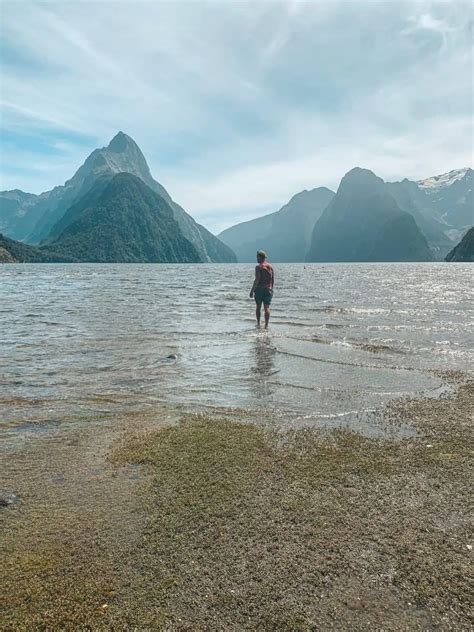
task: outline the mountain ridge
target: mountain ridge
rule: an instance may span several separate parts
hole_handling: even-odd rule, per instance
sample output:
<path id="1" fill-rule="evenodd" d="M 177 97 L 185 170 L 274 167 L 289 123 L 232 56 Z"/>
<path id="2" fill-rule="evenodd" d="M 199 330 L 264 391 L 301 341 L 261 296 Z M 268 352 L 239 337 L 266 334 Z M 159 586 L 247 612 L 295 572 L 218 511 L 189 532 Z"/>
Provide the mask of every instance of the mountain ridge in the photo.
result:
<path id="1" fill-rule="evenodd" d="M 423 179 L 417 180 L 416 183 L 420 188 L 432 192 L 437 191 L 454 183 L 455 181 L 463 179 L 466 174 L 470 170 L 470 166 L 458 169 L 452 170 L 448 172 Z"/>
<path id="2" fill-rule="evenodd" d="M 32 235 L 34 243 L 48 244 L 55 240 L 73 218 L 76 205 L 98 180 L 117 173 L 127 172 L 137 176 L 169 204 L 184 236 L 193 244 L 204 261 L 235 261 L 234 249 L 240 261 L 253 261 L 256 249 L 262 247 L 268 250 L 274 261 L 304 261 L 309 251 L 314 227 L 330 200 L 310 199 L 319 192 L 335 193 L 323 186 L 297 193 L 277 211 L 229 227 L 216 237 L 187 214 L 171 197 L 164 187 L 154 179 L 143 154 L 134 140 L 120 130 L 105 147 L 95 149 L 65 184 L 38 195 L 16 189 L 0 193 L 0 231 L 23 240 Z M 386 191 L 394 198 L 399 209 L 410 214 L 426 239 L 436 259 L 442 260 L 472 223 L 473 194 L 472 189 L 473 172 L 470 166 L 416 181 L 405 178 L 401 181 L 383 183 Z M 355 188 L 351 195 L 357 196 Z"/>
<path id="3" fill-rule="evenodd" d="M 467 168 L 444 174 L 445 176 L 454 173 L 461 177 L 453 178 L 447 183 L 445 178 L 441 186 L 434 187 L 429 187 L 424 189 L 433 210 L 440 217 L 442 221 L 456 229 L 462 234 L 471 226 L 474 221 L 474 172 L 471 168 Z M 434 178 L 442 179 L 441 175 Z"/>

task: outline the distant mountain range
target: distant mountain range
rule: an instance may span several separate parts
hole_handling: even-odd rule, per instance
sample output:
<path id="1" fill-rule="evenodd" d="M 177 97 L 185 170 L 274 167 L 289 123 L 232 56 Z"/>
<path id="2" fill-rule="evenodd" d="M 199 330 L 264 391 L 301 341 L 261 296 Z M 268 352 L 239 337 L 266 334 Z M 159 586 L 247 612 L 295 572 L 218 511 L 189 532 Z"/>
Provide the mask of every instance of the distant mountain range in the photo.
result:
<path id="1" fill-rule="evenodd" d="M 144 156 L 137 144 L 123 132 L 119 132 L 105 148 L 95 149 L 67 183 L 39 195 L 15 190 L 0 192 L 0 260 L 40 261 L 175 262 L 215 262 L 254 261 L 256 249 L 265 248 L 274 262 L 311 261 L 418 261 L 443 260 L 473 223 L 473 171 L 469 167 L 418 181 L 385 182 L 367 169 L 354 168 L 344 176 L 336 193 L 324 187 L 298 193 L 278 211 L 228 228 L 216 237 L 192 218 L 152 176 Z"/>
<path id="2" fill-rule="evenodd" d="M 265 248 L 273 261 L 418 261 L 442 260 L 473 222 L 473 172 L 469 167 L 416 182 L 405 179 L 400 182 L 384 182 L 370 171 L 356 168 L 344 176 L 336 194 L 328 189 L 320 188 L 296 194 L 280 211 L 230 227 L 219 234 L 219 238 L 233 249 L 239 261 L 254 261 L 256 249 Z"/>
<path id="3" fill-rule="evenodd" d="M 70 180 L 50 191 L 36 195 L 17 190 L 0 192 L 0 231 L 12 239 L 25 241 L 31 244 L 50 245 L 54 243 L 57 250 L 59 239 L 86 204 L 94 206 L 100 194 L 102 203 L 106 203 L 103 196 L 111 193 L 110 187 L 102 190 L 107 180 L 120 173 L 127 173 L 139 178 L 142 183 L 158 196 L 169 209 L 186 244 L 191 243 L 194 249 L 192 255 L 187 246 L 180 257 L 174 254 L 170 261 L 186 261 L 190 260 L 204 262 L 231 262 L 237 260 L 231 249 L 200 225 L 173 200 L 163 186 L 153 179 L 144 156 L 136 143 L 123 132 L 119 132 L 105 148 L 94 150 Z M 123 221 L 128 227 L 128 239 L 139 240 L 130 244 L 129 256 L 133 258 L 132 251 L 148 253 L 148 235 L 132 229 L 132 220 L 137 218 L 145 193 L 135 184 L 135 191 L 140 191 L 136 207 L 128 195 L 130 216 L 122 207 L 115 218 L 109 217 L 110 222 Z M 76 231 L 74 244 L 69 230 L 67 243 L 73 248 L 69 254 L 62 246 L 63 257 L 77 257 L 80 250 L 82 261 L 97 260 L 97 245 L 88 251 L 83 237 Z M 115 251 L 107 244 L 103 243 L 103 253 L 113 261 L 123 261 L 123 239 L 120 247 Z M 105 240 L 107 234 L 96 234 L 95 238 Z M 90 223 L 87 228 L 90 240 L 92 236 Z M 155 253 L 154 260 L 165 260 Z M 116 230 L 120 231 L 121 227 L 117 225 Z M 102 222 L 96 221 L 98 227 Z M 80 224 L 84 230 L 86 225 Z M 80 241 L 81 247 L 76 247 Z"/>
<path id="4" fill-rule="evenodd" d="M 305 190 L 297 194 L 284 206 L 277 212 L 236 225 L 220 233 L 219 238 L 235 252 L 239 261 L 246 262 L 255 260 L 255 252 L 264 245 L 266 250 L 270 252 L 273 259 L 282 262 L 291 262 L 304 261 L 310 246 L 313 229 L 316 221 L 334 196 L 334 192 L 324 187 L 320 187 L 309 191 Z"/>

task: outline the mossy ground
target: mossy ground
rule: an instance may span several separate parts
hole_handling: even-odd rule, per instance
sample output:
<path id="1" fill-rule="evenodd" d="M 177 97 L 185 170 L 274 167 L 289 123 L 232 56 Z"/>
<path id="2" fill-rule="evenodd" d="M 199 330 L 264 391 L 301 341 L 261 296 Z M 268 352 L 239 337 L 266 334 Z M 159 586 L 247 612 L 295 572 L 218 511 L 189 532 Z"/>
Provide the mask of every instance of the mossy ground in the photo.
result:
<path id="1" fill-rule="evenodd" d="M 307 430 L 283 433 L 223 418 L 187 417 L 177 426 L 128 432 L 116 442 L 107 459 L 108 477 L 87 510 L 87 497 L 73 499 L 43 514 L 43 522 L 34 524 L 12 516 L 8 524 L 4 593 L 6 629 L 325 630 L 385 630 L 470 629 L 469 565 L 471 561 L 469 519 L 472 385 L 463 385 L 455 397 L 395 403 L 388 411 L 388 423 L 413 423 L 421 435 L 396 441 L 365 438 L 350 432 L 319 433 Z M 130 464 L 141 465 L 141 478 L 130 483 Z"/>

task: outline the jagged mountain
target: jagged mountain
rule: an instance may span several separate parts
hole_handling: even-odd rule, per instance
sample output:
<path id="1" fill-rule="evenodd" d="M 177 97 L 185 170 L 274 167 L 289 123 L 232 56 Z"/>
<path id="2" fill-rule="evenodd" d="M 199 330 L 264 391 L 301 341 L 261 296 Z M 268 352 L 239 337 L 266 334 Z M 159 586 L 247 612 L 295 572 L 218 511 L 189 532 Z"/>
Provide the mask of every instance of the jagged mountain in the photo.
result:
<path id="1" fill-rule="evenodd" d="M 447 255 L 445 260 L 449 262 L 474 262 L 474 227 L 471 227 L 463 237 L 459 244 L 456 245 Z"/>
<path id="2" fill-rule="evenodd" d="M 84 163 L 64 185 L 56 187 L 50 192 L 43 194 L 42 205 L 45 209 L 28 238 L 31 243 L 39 243 L 45 240 L 53 239 L 58 236 L 54 231 L 55 224 L 61 219 L 69 207 L 91 189 L 96 180 L 106 175 L 112 175 L 123 172 L 131 173 L 142 179 L 149 186 L 154 183 L 144 156 L 134 141 L 123 132 L 119 132 L 112 140 L 107 147 L 94 150 L 89 156 Z"/>
<path id="3" fill-rule="evenodd" d="M 418 181 L 417 185 L 425 194 L 433 211 L 451 228 L 464 232 L 474 221 L 474 196 L 473 189 L 474 173 L 471 168 L 464 168 Z"/>
<path id="4" fill-rule="evenodd" d="M 126 134 L 119 132 L 106 147 L 94 150 L 74 175 L 65 184 L 26 201 L 19 201 L 15 211 L 16 216 L 21 218 L 26 215 L 31 218 L 31 225 L 35 219 L 33 229 L 22 219 L 16 224 L 11 219 L 7 221 L 0 220 L 0 226 L 7 225 L 2 229 L 6 233 L 34 244 L 52 241 L 58 237 L 59 231 L 64 229 L 64 222 L 60 222 L 70 207 L 83 197 L 92 188 L 96 181 L 105 176 L 111 176 L 123 172 L 130 173 L 139 178 L 166 201 L 173 211 L 174 218 L 178 223 L 184 236 L 193 244 L 203 261 L 235 261 L 235 255 L 229 248 L 203 227 L 195 222 L 170 196 L 163 186 L 153 179 L 144 156 L 136 143 Z M 12 192 L 2 192 L 0 196 L 0 217 L 11 217 L 13 213 L 5 211 L 5 201 L 11 198 Z"/>
<path id="5" fill-rule="evenodd" d="M 344 176 L 335 195 L 314 226 L 311 245 L 307 257 L 307 261 L 336 262 L 379 261 L 431 261 L 433 257 L 426 240 L 416 223 L 413 216 L 400 208 L 386 186 L 383 180 L 368 170 L 355 167 Z"/>
<path id="6" fill-rule="evenodd" d="M 137 263 L 141 262 L 194 263 L 203 261 L 195 246 L 184 236 L 169 204 L 136 176 L 128 173 L 120 173 L 113 176 L 107 174 L 98 179 L 93 186 L 68 212 L 68 221 L 63 229 L 58 226 L 55 231 L 60 234 L 48 243 L 37 247 L 10 241 L 0 244 L 16 260 L 32 262 L 57 261 L 98 262 L 122 262 Z"/>
<path id="7" fill-rule="evenodd" d="M 309 191 L 305 190 L 293 196 L 289 202 L 278 211 L 255 219 L 232 226 L 219 234 L 219 238 L 231 248 L 237 256 L 238 261 L 246 262 L 255 260 L 256 251 L 262 248 L 266 250 L 273 261 L 280 262 L 292 262 L 303 261 L 310 245 L 310 241 L 313 228 L 317 220 L 334 195 L 333 191 L 324 187 L 320 187 Z"/>

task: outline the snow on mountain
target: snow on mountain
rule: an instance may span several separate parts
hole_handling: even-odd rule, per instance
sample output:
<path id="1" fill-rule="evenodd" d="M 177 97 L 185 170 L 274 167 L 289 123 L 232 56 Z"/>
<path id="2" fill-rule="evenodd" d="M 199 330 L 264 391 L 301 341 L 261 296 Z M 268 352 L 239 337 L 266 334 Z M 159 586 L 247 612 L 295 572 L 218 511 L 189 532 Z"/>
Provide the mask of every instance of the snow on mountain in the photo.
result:
<path id="1" fill-rule="evenodd" d="M 434 193 L 441 189 L 452 185 L 456 181 L 461 180 L 470 169 L 467 167 L 461 169 L 453 170 L 447 173 L 430 177 L 426 179 L 417 181 L 419 187 L 429 193 Z"/>

